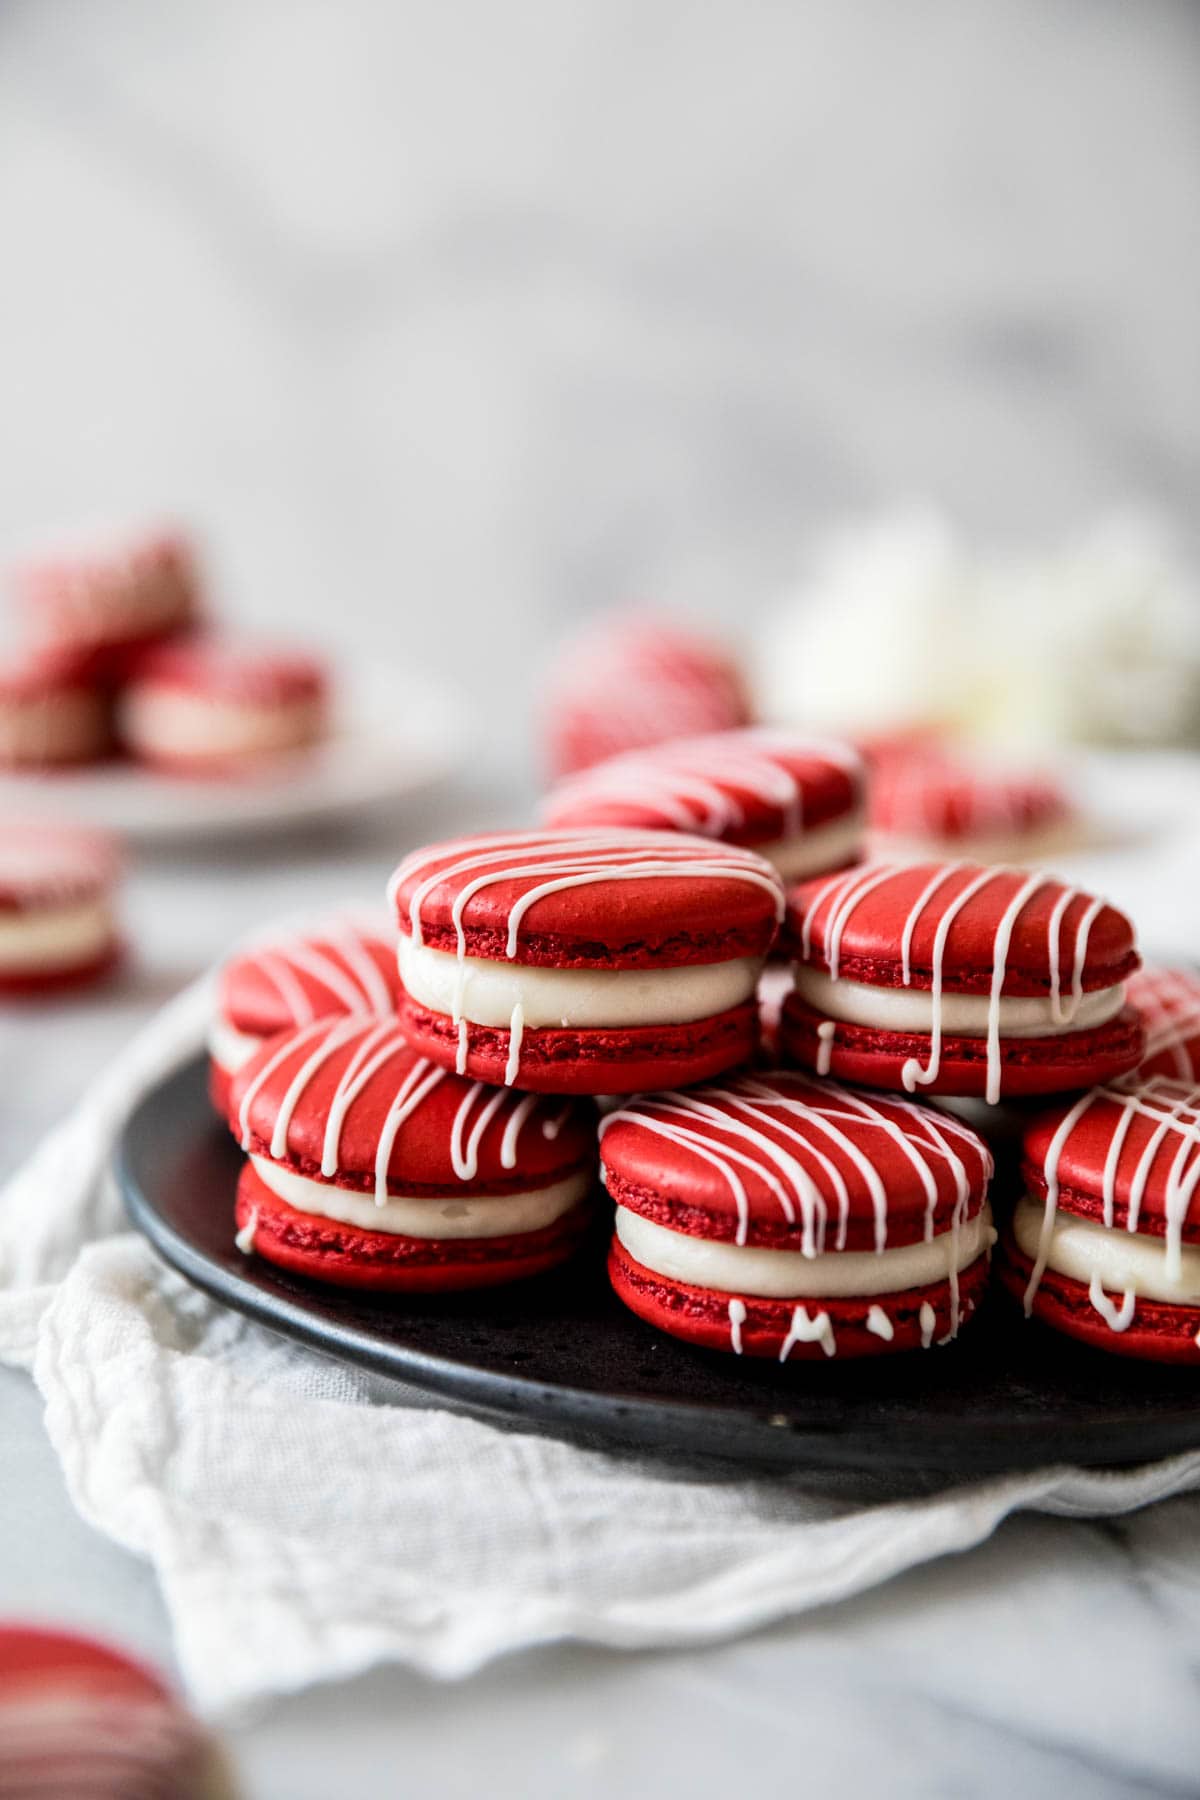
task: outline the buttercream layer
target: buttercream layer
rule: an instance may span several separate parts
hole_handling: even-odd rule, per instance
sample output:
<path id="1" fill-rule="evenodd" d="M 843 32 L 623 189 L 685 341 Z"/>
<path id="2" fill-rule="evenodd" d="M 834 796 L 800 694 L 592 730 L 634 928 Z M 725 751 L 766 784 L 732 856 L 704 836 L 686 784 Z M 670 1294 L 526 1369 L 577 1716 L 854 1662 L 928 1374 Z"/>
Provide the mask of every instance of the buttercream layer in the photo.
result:
<path id="1" fill-rule="evenodd" d="M 461 961 L 452 954 L 420 944 L 402 933 L 399 939 L 399 970 L 406 993 L 419 1005 L 483 1027 L 509 1028 L 519 1008 L 524 1029 L 600 1029 L 685 1024 L 726 1012 L 752 998 L 764 960 L 753 957 L 659 969 L 556 969 L 467 957 Z"/>
<path id="2" fill-rule="evenodd" d="M 794 966 L 795 990 L 812 1008 L 827 1017 L 886 1031 L 932 1033 L 938 1018 L 945 1034 L 964 1037 L 986 1038 L 994 1015 L 1001 1037 L 1033 1038 L 1095 1028 L 1117 1016 L 1125 1002 L 1124 982 L 1080 995 L 1077 1005 L 1069 994 L 1056 1007 L 1052 998 L 1039 996 L 1001 996 L 996 1003 L 981 995 L 944 991 L 939 996 L 927 989 L 875 985 L 829 976 L 825 971 L 803 964 Z"/>
<path id="3" fill-rule="evenodd" d="M 323 730 L 324 710 L 321 702 L 308 699 L 259 704 L 189 694 L 173 688 L 148 687 L 129 691 L 121 712 L 121 730 L 134 748 L 151 755 L 192 759 L 213 759 L 273 753 L 301 747 L 315 740 Z"/>
<path id="4" fill-rule="evenodd" d="M 1127 1293 L 1157 1301 L 1200 1308 L 1200 1246 L 1183 1246 L 1179 1252 L 1177 1270 L 1172 1269 L 1167 1242 L 1161 1235 L 1151 1236 L 1077 1217 L 1060 1209 L 1055 1215 L 1049 1235 L 1045 1267 L 1089 1286 L 1096 1277 L 1105 1291 L 1119 1298 Z M 1019 1248 L 1033 1264 L 1038 1261 L 1047 1209 L 1043 1201 L 1028 1196 L 1018 1203 L 1011 1226 Z"/>
<path id="5" fill-rule="evenodd" d="M 0 973 L 32 973 L 89 964 L 104 956 L 113 945 L 115 928 L 111 910 L 106 904 L 97 902 L 52 908 L 41 908 L 12 912 L 0 911 Z"/>
<path id="6" fill-rule="evenodd" d="M 390 1195 L 381 1206 L 368 1195 L 308 1177 L 255 1154 L 249 1159 L 260 1180 L 281 1199 L 299 1211 L 362 1228 L 415 1238 L 442 1239 L 474 1239 L 511 1236 L 543 1229 L 583 1202 L 593 1179 L 586 1169 L 545 1187 L 523 1193 L 476 1197 L 469 1193 L 419 1197 Z"/>
<path id="7" fill-rule="evenodd" d="M 990 1248 L 996 1237 L 987 1205 L 958 1228 L 925 1241 L 877 1251 L 841 1251 L 806 1257 L 802 1252 L 718 1242 L 676 1232 L 622 1206 L 616 1209 L 616 1236 L 634 1260 L 656 1274 L 697 1287 L 750 1296 L 779 1299 L 864 1296 L 896 1292 L 944 1280 L 968 1266 Z"/>

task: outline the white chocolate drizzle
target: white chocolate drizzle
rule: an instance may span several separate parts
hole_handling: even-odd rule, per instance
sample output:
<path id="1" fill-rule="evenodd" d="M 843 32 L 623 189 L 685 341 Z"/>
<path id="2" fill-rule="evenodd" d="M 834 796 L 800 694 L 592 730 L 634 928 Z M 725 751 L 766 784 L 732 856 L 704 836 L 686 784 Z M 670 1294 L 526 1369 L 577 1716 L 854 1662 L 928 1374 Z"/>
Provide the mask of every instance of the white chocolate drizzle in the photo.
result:
<path id="1" fill-rule="evenodd" d="M 259 1210 L 256 1205 L 251 1211 L 244 1226 L 237 1231 L 234 1239 L 235 1247 L 244 1255 L 249 1255 L 254 1251 L 255 1235 L 259 1221 Z"/>
<path id="2" fill-rule="evenodd" d="M 941 895 L 932 945 L 930 979 L 931 1018 L 930 1043 L 926 1059 L 907 1058 L 900 1073 L 905 1091 L 936 1084 L 940 1075 L 943 1037 L 942 1020 L 946 945 L 953 924 L 971 901 L 998 880 L 1020 877 L 1020 883 L 1001 914 L 993 933 L 986 1033 L 986 1100 L 995 1105 L 1001 1097 L 1003 1071 L 1000 1030 L 1001 1004 L 1013 931 L 1024 910 L 1040 891 L 1061 885 L 1052 877 L 1001 866 L 980 869 L 959 861 L 936 866 L 907 912 L 900 940 L 901 985 L 912 986 L 912 947 L 916 931 L 936 898 Z M 1065 886 L 1057 897 L 1046 926 L 1051 1018 L 1065 1029 L 1072 1024 L 1084 999 L 1084 975 L 1090 931 L 1107 903 Z M 832 876 L 810 900 L 801 922 L 801 957 L 806 963 L 812 959 L 814 927 L 823 914 L 822 953 L 832 981 L 838 979 L 844 933 L 857 907 L 872 893 L 896 878 L 909 878 L 913 870 L 886 864 Z M 1074 930 L 1070 997 L 1063 1000 L 1061 973 L 1061 939 L 1067 913 L 1076 900 L 1087 901 Z M 942 892 L 959 877 L 965 878 L 948 900 Z"/>
<path id="3" fill-rule="evenodd" d="M 811 1317 L 804 1305 L 797 1305 L 794 1309 L 787 1333 L 783 1341 L 779 1355 L 779 1361 L 784 1364 L 797 1343 L 819 1343 L 826 1357 L 831 1359 L 836 1353 L 836 1338 L 828 1313 L 822 1309 Z"/>
<path id="4" fill-rule="evenodd" d="M 401 887 L 416 879 L 406 912 L 413 945 L 424 945 L 423 907 L 434 890 L 444 886 L 455 890 L 450 910 L 459 970 L 451 1015 L 458 1034 L 457 1073 L 466 1074 L 470 1032 L 463 1011 L 467 953 L 465 911 L 472 897 L 490 887 L 511 883 L 520 889 L 507 907 L 505 958 L 517 961 L 522 924 L 530 909 L 548 896 L 576 888 L 614 882 L 665 880 L 733 880 L 754 886 L 771 896 L 777 923 L 784 916 L 784 887 L 778 873 L 750 850 L 662 832 L 630 830 L 585 832 L 570 830 L 497 834 L 463 840 L 455 847 L 463 853 L 439 864 L 446 846 L 427 847 L 402 860 L 387 886 L 390 905 L 396 908 Z"/>
<path id="5" fill-rule="evenodd" d="M 893 1323 L 881 1306 L 872 1303 L 868 1311 L 865 1322 L 867 1331 L 886 1342 L 891 1342 L 895 1335 Z"/>
<path id="6" fill-rule="evenodd" d="M 380 933 L 346 920 L 308 934 L 301 933 L 250 947 L 242 954 L 254 962 L 275 989 L 292 1024 L 301 1026 L 336 1011 L 351 1015 L 389 1015 L 395 1013 L 395 996 L 367 945 L 385 943 Z M 315 997 L 300 977 L 307 976 L 318 989 Z"/>
<path id="7" fill-rule="evenodd" d="M 773 1195 L 787 1224 L 801 1223 L 801 1253 L 810 1258 L 845 1247 L 851 1198 L 841 1168 L 828 1151 L 835 1148 L 859 1173 L 873 1204 L 876 1252 L 882 1252 L 888 1243 L 888 1194 L 872 1153 L 861 1142 L 878 1134 L 908 1159 L 926 1195 L 924 1237 L 932 1239 L 939 1191 L 938 1173 L 950 1178 L 954 1188 L 953 1229 L 960 1227 L 974 1192 L 982 1202 L 993 1168 L 990 1153 L 976 1134 L 956 1120 L 894 1096 L 870 1096 L 794 1072 L 768 1076 L 746 1075 L 723 1084 L 644 1095 L 601 1120 L 600 1139 L 620 1120 L 680 1146 L 717 1170 L 727 1185 L 737 1213 L 736 1244 L 747 1243 L 750 1220 L 749 1200 L 741 1171 L 750 1171 Z M 827 1182 L 838 1211 L 833 1242 L 829 1245 L 829 1204 L 811 1164 Z"/>
<path id="8" fill-rule="evenodd" d="M 1089 1299 L 1092 1306 L 1114 1333 L 1124 1333 L 1133 1321 L 1136 1306 L 1136 1293 L 1131 1290 L 1125 1290 L 1119 1308 L 1105 1293 L 1098 1273 L 1093 1273 L 1089 1288 Z"/>
<path id="9" fill-rule="evenodd" d="M 1102 1222 L 1107 1229 L 1114 1229 L 1119 1185 L 1123 1174 L 1127 1180 L 1126 1231 L 1137 1234 L 1145 1191 L 1160 1154 L 1167 1154 L 1163 1208 L 1166 1274 L 1171 1281 L 1180 1279 L 1183 1235 L 1200 1176 L 1200 1086 L 1193 1082 L 1178 1082 L 1162 1076 L 1136 1085 L 1134 1077 L 1084 1093 L 1064 1115 L 1048 1146 L 1042 1171 L 1046 1192 L 1038 1248 L 1024 1296 L 1025 1313 L 1030 1314 L 1051 1253 L 1059 1198 L 1061 1159 L 1079 1122 L 1098 1104 L 1113 1109 L 1101 1181 Z M 1152 1128 L 1132 1166 L 1127 1168 L 1126 1144 L 1135 1121 L 1146 1120 Z M 1108 1318 L 1092 1294 L 1093 1304 Z"/>
<path id="10" fill-rule="evenodd" d="M 821 1021 L 817 1029 L 818 1045 L 816 1068 L 818 1075 L 824 1077 L 828 1075 L 831 1065 L 836 1029 L 836 1021 L 829 1019 Z"/>
<path id="11" fill-rule="evenodd" d="M 936 1325 L 936 1312 L 929 1301 L 924 1301 L 920 1307 L 918 1317 L 921 1336 L 921 1345 L 925 1350 L 931 1346 Z"/>
<path id="12" fill-rule="evenodd" d="M 409 1058 L 403 1074 L 393 1085 L 374 1146 L 373 1183 L 376 1204 L 385 1206 L 389 1197 L 389 1167 L 397 1136 L 433 1091 L 457 1078 L 425 1058 L 413 1058 L 395 1019 L 324 1018 L 293 1032 L 272 1054 L 247 1087 L 239 1108 L 238 1129 L 243 1149 L 250 1150 L 253 1139 L 249 1117 L 258 1094 L 284 1064 L 307 1048 L 275 1111 L 268 1154 L 275 1161 L 287 1160 L 292 1122 L 315 1077 L 327 1063 L 341 1054 L 346 1059 L 330 1098 L 323 1135 L 320 1167 L 322 1179 L 334 1181 L 341 1172 L 341 1143 L 345 1123 L 353 1105 L 393 1058 Z M 465 1083 L 451 1126 L 449 1148 L 453 1175 L 464 1184 L 476 1179 L 483 1136 L 493 1120 L 504 1119 L 498 1158 L 504 1170 L 516 1167 L 521 1132 L 530 1120 L 536 1120 L 545 1138 L 553 1141 L 572 1112 L 572 1103 L 552 1109 L 540 1095 L 513 1096 L 508 1090 L 475 1081 Z"/>
<path id="13" fill-rule="evenodd" d="M 731 1347 L 734 1353 L 739 1356 L 743 1355 L 742 1328 L 745 1321 L 747 1312 L 745 1304 L 741 1299 L 734 1297 L 729 1300 L 728 1311 Z"/>
<path id="14" fill-rule="evenodd" d="M 862 803 L 863 771 L 860 755 L 847 744 L 758 728 L 752 728 L 666 742 L 609 758 L 568 779 L 552 793 L 545 812 L 549 820 L 566 819 L 581 808 L 628 805 L 652 816 L 655 826 L 720 838 L 746 824 L 742 795 L 778 811 L 779 824 L 768 836 L 797 836 L 804 830 L 804 789 L 806 781 L 825 778 L 830 764 L 849 778 L 850 786 L 845 812 L 853 811 Z"/>

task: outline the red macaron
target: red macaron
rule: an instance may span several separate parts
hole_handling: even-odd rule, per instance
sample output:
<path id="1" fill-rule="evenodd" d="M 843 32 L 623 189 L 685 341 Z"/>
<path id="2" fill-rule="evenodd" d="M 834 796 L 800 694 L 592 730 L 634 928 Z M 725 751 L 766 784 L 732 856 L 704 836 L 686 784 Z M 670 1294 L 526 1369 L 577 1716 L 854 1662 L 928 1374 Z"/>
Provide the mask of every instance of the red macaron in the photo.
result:
<path id="1" fill-rule="evenodd" d="M 1142 1026 L 1136 1011 L 1125 1004 L 1124 983 L 1140 964 L 1131 924 L 1119 910 L 1050 876 L 1016 869 L 949 862 L 899 866 L 880 863 L 801 885 L 790 897 L 784 947 L 794 956 L 796 988 L 784 1005 L 780 1039 L 787 1059 L 840 1078 L 897 1091 L 1000 1099 L 1070 1091 L 1126 1073 L 1142 1054 Z"/>
<path id="2" fill-rule="evenodd" d="M 219 1112 L 226 1111 L 230 1079 L 269 1036 L 333 1015 L 388 1016 L 396 1013 L 400 991 L 394 936 L 349 918 L 306 929 L 278 930 L 245 946 L 226 961 L 218 976 L 214 1013 L 209 1033 L 210 1093 Z"/>
<path id="3" fill-rule="evenodd" d="M 119 936 L 115 913 L 115 894 L 121 866 L 113 843 L 98 834 L 72 828 L 29 823 L 0 826 L 0 995 L 34 997 L 89 983 L 106 974 L 119 956 Z"/>
<path id="4" fill-rule="evenodd" d="M 602 1120 L 601 1153 L 604 1183 L 618 1211 L 608 1270 L 618 1296 L 647 1323 L 698 1346 L 784 1361 L 879 1355 L 949 1341 L 974 1311 L 985 1286 L 993 1233 L 986 1203 L 992 1160 L 984 1142 L 965 1125 L 907 1101 L 857 1092 L 796 1072 L 754 1073 L 684 1092 L 644 1094 Z"/>
<path id="5" fill-rule="evenodd" d="M 463 1079 L 426 1060 L 410 1047 L 394 1021 L 333 1017 L 271 1039 L 235 1076 L 230 1093 L 230 1123 L 250 1158 L 239 1182 L 236 1209 L 239 1247 L 294 1272 L 334 1284 L 379 1291 L 436 1292 L 495 1285 L 543 1272 L 574 1252 L 592 1215 L 595 1157 L 595 1112 L 585 1101 L 550 1102 Z"/>
<path id="6" fill-rule="evenodd" d="M 1070 1337 L 1117 1354 L 1158 1361 L 1200 1364 L 1200 1084 L 1158 1076 L 1137 1085 L 1128 1082 L 1097 1088 L 1038 1117 L 1024 1135 L 1022 1171 L 1026 1190 L 1005 1233 L 1001 1278 L 1030 1314 Z"/>
<path id="7" fill-rule="evenodd" d="M 1132 975 L 1127 987 L 1128 1002 L 1140 1013 L 1145 1031 L 1145 1053 L 1134 1074 L 1137 1081 L 1163 1075 L 1183 1081 L 1200 1080 L 1200 974 L 1193 970 L 1145 966 Z"/>
<path id="8" fill-rule="evenodd" d="M 690 628 L 666 621 L 624 616 L 600 623 L 571 642 L 550 671 L 550 701 L 545 715 L 546 763 L 556 779 L 622 752 L 678 737 L 748 725 L 751 715 L 745 681 L 736 660 L 724 646 Z"/>
<path id="9" fill-rule="evenodd" d="M 327 734 L 329 685 L 326 667 L 311 654 L 285 647 L 200 637 L 183 644 L 169 646 L 143 657 L 122 696 L 118 712 L 118 730 L 125 748 L 138 760 L 167 771 L 186 775 L 237 776 L 312 747 Z"/>
<path id="10" fill-rule="evenodd" d="M 401 1018 L 413 1044 L 432 1059 L 483 1080 L 545 1092 L 608 1094 L 701 1080 L 751 1058 L 757 1044 L 756 983 L 782 914 L 783 884 L 770 865 L 750 851 L 677 833 L 597 830 L 498 833 L 433 845 L 405 858 L 388 888 L 400 927 Z"/>
<path id="11" fill-rule="evenodd" d="M 167 1796 L 174 1800 L 231 1800 L 233 1789 L 219 1745 L 149 1670 L 116 1650 L 75 1634 L 31 1626 L 0 1623 L 0 1794 L 18 1800 L 91 1797 L 98 1800 L 132 1800 L 138 1796 Z"/>
<path id="12" fill-rule="evenodd" d="M 35 642 L 62 658 L 69 658 L 78 675 L 104 682 L 125 680 L 138 656 L 147 649 L 194 628 L 200 613 L 200 583 L 192 548 L 182 534 L 169 528 L 117 536 L 75 549 L 69 548 L 23 562 L 11 574 L 17 598 Z"/>
<path id="13" fill-rule="evenodd" d="M 0 769 L 55 770 L 102 759 L 110 747 L 110 707 L 107 695 L 82 677 L 70 664 L 48 653 L 22 653 L 0 662 Z"/>
<path id="14" fill-rule="evenodd" d="M 565 781 L 551 793 L 542 812 L 547 826 L 562 828 L 632 828 L 678 830 L 752 848 L 790 881 L 838 869 L 860 859 L 864 830 L 864 772 L 860 756 L 848 745 L 758 727 L 670 741 L 606 760 Z"/>
<path id="15" fill-rule="evenodd" d="M 871 767 L 868 811 L 873 854 L 884 860 L 954 857 L 978 863 L 1030 862 L 1061 851 L 1075 823 L 1075 809 L 1064 787 L 1050 775 L 971 760 L 940 751 L 901 749 L 877 756 Z"/>

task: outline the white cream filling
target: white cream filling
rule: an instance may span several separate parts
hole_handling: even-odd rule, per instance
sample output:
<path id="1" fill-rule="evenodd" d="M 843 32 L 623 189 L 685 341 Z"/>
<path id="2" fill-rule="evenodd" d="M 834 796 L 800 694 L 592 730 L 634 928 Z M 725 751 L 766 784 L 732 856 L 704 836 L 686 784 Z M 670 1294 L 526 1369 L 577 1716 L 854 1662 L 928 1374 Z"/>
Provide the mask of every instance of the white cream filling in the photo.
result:
<path id="1" fill-rule="evenodd" d="M 321 736 L 324 715 L 321 704 L 308 699 L 267 705 L 203 697 L 173 689 L 149 687 L 131 691 L 123 704 L 120 723 L 123 735 L 134 747 L 150 754 L 184 757 L 215 758 L 265 754 L 299 748 Z"/>
<path id="2" fill-rule="evenodd" d="M 96 901 L 69 906 L 0 913 L 0 971 L 10 973 L 56 970 L 85 964 L 104 954 L 112 944 L 115 929 L 110 908 L 103 902 Z"/>
<path id="3" fill-rule="evenodd" d="M 403 931 L 399 938 L 399 971 L 405 990 L 419 1004 L 479 1026 L 509 1029 L 516 1009 L 520 1008 L 524 1029 L 633 1027 L 685 1023 L 717 1015 L 753 997 L 763 964 L 762 958 L 742 958 L 720 963 L 661 969 L 556 969 L 466 957 L 461 964 L 454 954 L 414 943 Z"/>
<path id="4" fill-rule="evenodd" d="M 461 1196 L 425 1197 L 390 1196 L 381 1207 L 370 1194 L 319 1182 L 255 1154 L 249 1159 L 264 1185 L 295 1209 L 366 1230 L 425 1239 L 479 1239 L 535 1232 L 553 1223 L 583 1200 L 592 1181 L 587 1169 L 541 1189 L 500 1196 L 474 1196 L 468 1191 Z"/>
<path id="5" fill-rule="evenodd" d="M 806 1258 L 801 1252 L 712 1241 L 675 1232 L 621 1206 L 615 1211 L 618 1240 L 635 1260 L 656 1274 L 694 1286 L 747 1296 L 785 1300 L 854 1297 L 898 1292 L 947 1279 L 952 1270 L 962 1271 L 989 1249 L 995 1238 L 988 1205 L 958 1229 L 922 1242 L 875 1251 L 840 1251 Z"/>
<path id="6" fill-rule="evenodd" d="M 785 881 L 792 882 L 811 875 L 825 872 L 851 860 L 863 846 L 865 826 L 862 814 L 857 813 L 775 841 L 747 846 L 772 864 Z"/>
<path id="7" fill-rule="evenodd" d="M 211 1022 L 207 1037 L 207 1046 L 211 1059 L 225 1072 L 231 1074 L 237 1071 L 261 1046 L 265 1039 L 260 1036 L 240 1031 L 218 1016 Z"/>
<path id="8" fill-rule="evenodd" d="M 1180 1272 L 1176 1278 L 1167 1273 L 1167 1239 L 1106 1226 L 1100 1221 L 1079 1218 L 1058 1210 L 1053 1225 L 1045 1267 L 1089 1286 L 1095 1277 L 1107 1294 L 1119 1296 L 1129 1293 L 1151 1300 L 1200 1307 L 1200 1247 L 1184 1245 L 1180 1253 Z M 1019 1248 L 1036 1265 L 1045 1213 L 1044 1201 L 1028 1196 L 1016 1206 L 1012 1227 Z"/>
<path id="9" fill-rule="evenodd" d="M 831 978 L 825 971 L 799 963 L 795 968 L 795 989 L 810 1006 L 827 1017 L 878 1029 L 932 1033 L 934 1019 L 933 995 L 928 989 L 893 988 Z M 998 1007 L 999 1037 L 1041 1037 L 1094 1028 L 1115 1017 L 1125 1002 L 1124 982 L 1085 994 L 1074 1013 L 1069 990 L 1062 999 L 1063 1018 L 1055 1019 L 1049 996 L 1001 996 Z M 989 996 L 942 992 L 941 1023 L 943 1035 L 985 1038 L 989 1034 Z"/>

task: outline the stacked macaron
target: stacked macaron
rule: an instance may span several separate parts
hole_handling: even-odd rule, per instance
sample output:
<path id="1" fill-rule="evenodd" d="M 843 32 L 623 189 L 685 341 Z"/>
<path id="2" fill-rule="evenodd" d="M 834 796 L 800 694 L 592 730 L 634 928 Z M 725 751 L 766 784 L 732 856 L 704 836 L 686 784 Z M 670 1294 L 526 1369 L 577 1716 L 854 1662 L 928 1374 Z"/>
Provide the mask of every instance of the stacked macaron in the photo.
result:
<path id="1" fill-rule="evenodd" d="M 793 733 L 751 728 L 668 742 L 597 763 L 552 790 L 543 812 L 547 826 L 565 828 L 639 828 L 675 830 L 714 838 L 751 849 L 771 862 L 785 880 L 792 881 L 836 870 L 860 860 L 865 829 L 863 763 L 855 750 L 835 740 L 810 740 Z"/>
<path id="2" fill-rule="evenodd" d="M 1126 1003 L 1125 984 L 1140 964 L 1130 921 L 1114 907 L 1047 874 L 947 862 L 910 865 L 873 865 L 801 885 L 790 897 L 785 941 L 795 959 L 795 990 L 784 1003 L 780 1038 L 786 1057 L 818 1072 L 898 1092 L 981 1097 L 987 1101 L 1075 1091 L 1133 1070 L 1143 1053 L 1143 1030 L 1139 1014 Z"/>
<path id="3" fill-rule="evenodd" d="M 779 1360 L 876 1355 L 951 1341 L 978 1304 L 986 1283 L 993 1233 L 987 1199 L 992 1160 L 982 1140 L 969 1128 L 910 1102 L 866 1095 L 798 1073 L 748 1075 L 685 1092 L 647 1094 L 606 1117 L 601 1126 L 604 1182 L 617 1210 L 609 1267 L 616 1293 L 645 1321 L 697 1345 Z"/>
<path id="4" fill-rule="evenodd" d="M 427 1060 L 408 1044 L 395 1020 L 334 1016 L 273 1037 L 239 1069 L 231 1085 L 228 1117 L 248 1157 L 237 1188 L 237 1245 L 292 1273 L 341 1286 L 400 1293 L 454 1291 L 503 1283 L 541 1273 L 570 1257 L 586 1231 L 591 1214 L 595 1156 L 595 1111 L 587 1101 L 553 1102 L 468 1080 Z"/>
<path id="5" fill-rule="evenodd" d="M 1032 864 L 1063 852 L 1076 825 L 1074 806 L 1064 787 L 1054 776 L 973 760 L 930 747 L 900 746 L 876 751 L 871 759 L 869 824 L 873 856 L 892 861 L 950 857 L 982 864 L 1018 863 Z"/>
<path id="6" fill-rule="evenodd" d="M 327 732 L 327 672 L 314 658 L 282 647 L 226 641 L 204 626 L 202 584 L 194 549 L 176 530 L 149 529 L 26 560 L 10 576 L 27 643 L 0 665 L 0 767 L 22 772 L 58 770 L 120 753 L 166 773 L 226 777 L 268 765 L 317 743 Z"/>
<path id="7" fill-rule="evenodd" d="M 339 918 L 309 929 L 276 929 L 235 952 L 219 971 L 214 1012 L 209 1031 L 210 1090 L 218 1111 L 224 1111 L 233 1074 L 273 1035 L 332 1016 L 394 1016 L 399 993 L 394 942 L 381 928 L 350 918 Z"/>
<path id="8" fill-rule="evenodd" d="M 0 996 L 32 997 L 87 984 L 104 976 L 119 959 L 120 941 L 115 912 L 115 895 L 120 863 L 112 843 L 96 834 L 63 827 L 19 823 L 0 826 Z"/>
<path id="9" fill-rule="evenodd" d="M 567 646 L 550 672 L 550 698 L 544 714 L 545 760 L 552 777 L 562 777 L 619 753 L 674 738 L 738 727 L 751 721 L 744 674 L 728 649 L 694 630 L 668 621 L 629 616 L 597 625 Z"/>
<path id="10" fill-rule="evenodd" d="M 1159 1075 L 1096 1088 L 1036 1119 L 1025 1133 L 1023 1169 L 1026 1196 L 1019 1201 L 1005 1240 L 1001 1276 L 1027 1312 L 1056 1330 L 1092 1346 L 1154 1361 L 1200 1363 L 1200 1083 Z"/>

